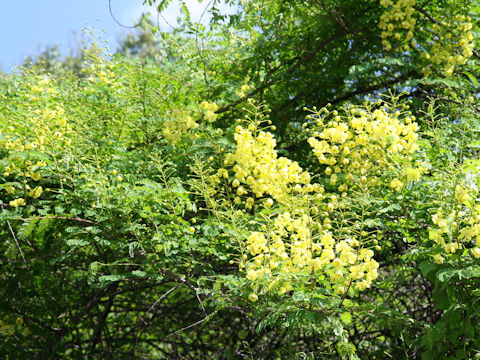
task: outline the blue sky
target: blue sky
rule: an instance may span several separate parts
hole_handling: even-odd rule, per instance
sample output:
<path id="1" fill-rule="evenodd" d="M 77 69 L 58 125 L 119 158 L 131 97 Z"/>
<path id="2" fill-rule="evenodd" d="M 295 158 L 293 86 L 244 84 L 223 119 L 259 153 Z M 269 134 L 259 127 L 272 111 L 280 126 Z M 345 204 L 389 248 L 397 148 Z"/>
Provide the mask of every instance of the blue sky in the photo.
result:
<path id="1" fill-rule="evenodd" d="M 63 53 L 67 53 L 82 37 L 82 29 L 88 26 L 97 29 L 96 33 L 109 43 L 112 50 L 116 48 L 115 40 L 128 30 L 118 25 L 111 16 L 109 10 L 109 0 L 3 0 L 0 9 L 0 69 L 7 72 L 12 66 L 20 64 L 26 55 L 38 53 L 48 45 L 58 44 Z M 112 10 L 116 18 L 123 24 L 127 26 L 132 26 L 143 12 L 154 12 L 154 9 L 142 5 L 142 0 L 111 0 Z M 187 4 L 193 20 L 198 19 L 209 2 L 205 0 L 201 3 L 196 0 L 187 0 Z M 163 14 L 165 19 L 171 24 L 175 24 L 175 20 L 179 13 L 178 5 L 174 1 Z M 160 24 L 161 30 L 168 30 L 169 26 L 162 20 Z M 106 31 L 103 35 L 101 29 Z"/>

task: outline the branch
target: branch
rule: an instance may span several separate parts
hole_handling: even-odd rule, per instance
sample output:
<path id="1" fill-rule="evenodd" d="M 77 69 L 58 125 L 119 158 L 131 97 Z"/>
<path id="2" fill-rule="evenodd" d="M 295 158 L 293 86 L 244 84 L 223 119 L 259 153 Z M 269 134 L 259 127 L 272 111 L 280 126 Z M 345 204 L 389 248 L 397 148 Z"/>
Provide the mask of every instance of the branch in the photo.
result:
<path id="1" fill-rule="evenodd" d="M 412 7 L 426 17 L 431 21 L 437 24 L 438 25 L 442 25 L 442 23 L 441 22 L 437 20 L 427 12 L 423 9 L 417 6 Z"/>
<path id="2" fill-rule="evenodd" d="M 112 9 L 112 0 L 109 0 L 109 11 L 112 18 L 118 25 L 124 28 L 131 29 L 136 28 L 140 26 L 140 23 L 136 24 L 132 26 L 126 26 L 120 23 L 120 22 L 114 15 Z"/>
<path id="3" fill-rule="evenodd" d="M 314 3 L 319 4 L 328 15 L 331 19 L 332 21 L 337 23 L 343 28 L 345 32 L 352 32 L 341 18 L 342 14 L 339 15 L 337 11 L 331 12 L 325 4 L 324 1 L 313 0 Z"/>
<path id="4" fill-rule="evenodd" d="M 194 292 L 199 303 L 202 308 L 203 312 L 206 313 L 206 311 L 201 299 L 199 295 L 198 294 L 197 289 L 190 281 L 185 278 L 183 278 L 167 270 L 159 270 L 164 274 L 166 274 L 172 277 L 176 280 L 183 284 L 184 284 Z"/>
<path id="5" fill-rule="evenodd" d="M 29 220 L 48 219 L 61 219 L 72 220 L 80 222 L 84 222 L 94 224 L 99 224 L 99 223 L 94 221 L 80 218 L 76 216 L 74 217 L 51 216 L 44 216 L 42 217 L 37 217 L 23 218 L 21 217 L 17 218 L 14 219 L 18 220 L 25 220 L 23 221 Z"/>
<path id="6" fill-rule="evenodd" d="M 300 66 L 309 61 L 320 51 L 326 46 L 330 43 L 342 36 L 348 34 L 343 31 L 335 34 L 319 44 L 312 50 L 308 52 L 302 57 L 292 66 L 284 72 L 273 77 L 265 82 L 257 88 L 250 92 L 245 96 L 222 108 L 217 111 L 218 114 L 225 112 L 238 105 L 246 101 L 247 99 L 252 97 L 261 91 L 271 86 L 272 85 L 285 74 L 290 74 L 297 70 Z"/>
<path id="7" fill-rule="evenodd" d="M 152 311 L 155 307 L 159 303 L 167 296 L 172 292 L 177 289 L 180 285 L 181 284 L 178 284 L 172 288 L 165 293 L 158 299 L 152 304 L 145 314 L 141 319 L 145 324 L 145 322 L 144 320 L 148 313 Z"/>
<path id="8" fill-rule="evenodd" d="M 188 329 L 198 325 L 207 320 L 207 317 L 204 318 L 192 324 L 175 331 L 171 333 L 164 337 L 164 339 L 165 339 L 171 336 Z"/>
<path id="9" fill-rule="evenodd" d="M 97 344 L 101 336 L 101 333 L 105 325 L 107 317 L 111 310 L 112 305 L 115 298 L 115 295 L 112 293 L 109 298 L 108 303 L 107 303 L 103 312 L 91 337 L 91 345 L 90 350 L 93 355 L 94 352 Z M 115 292 L 118 286 L 119 282 L 117 282 L 109 286 Z"/>
<path id="10" fill-rule="evenodd" d="M 9 221 L 7 219 L 7 224 L 12 235 L 16 243 L 17 247 L 18 248 L 24 263 L 28 266 L 22 250 L 14 232 Z"/>
<path id="11" fill-rule="evenodd" d="M 322 107 L 326 106 L 329 103 L 333 104 L 338 103 L 347 99 L 354 96 L 360 95 L 389 86 L 400 81 L 405 80 L 411 76 L 417 74 L 413 70 L 395 78 L 386 81 L 382 83 L 377 84 L 370 86 L 366 86 L 358 88 L 357 89 L 344 94 L 344 95 L 337 97 L 321 106 Z"/>
<path id="12" fill-rule="evenodd" d="M 7 224 L 12 235 L 19 251 L 23 260 L 28 269 L 28 266 L 22 250 L 19 243 L 17 238 L 9 221 L 7 219 Z M 3 203 L 1 206 L 3 211 L 4 208 Z"/>

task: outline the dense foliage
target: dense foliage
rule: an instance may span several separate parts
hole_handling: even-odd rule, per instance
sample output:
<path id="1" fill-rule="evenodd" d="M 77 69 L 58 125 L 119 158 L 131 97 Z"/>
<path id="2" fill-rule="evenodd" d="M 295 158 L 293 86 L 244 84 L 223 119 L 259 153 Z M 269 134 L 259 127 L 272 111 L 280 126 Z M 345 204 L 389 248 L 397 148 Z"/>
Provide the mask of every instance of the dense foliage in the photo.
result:
<path id="1" fill-rule="evenodd" d="M 150 20 L 123 39 L 116 54 L 108 54 L 95 40 L 77 55 L 64 59 L 48 51 L 14 73 L 0 74 L 0 231 L 1 239 L 0 354 L 7 359 L 298 359 L 471 359 L 480 357 L 480 187 L 478 79 L 480 64 L 476 46 L 480 8 L 474 1 L 415 1 L 243 0 L 235 4 L 238 13 L 224 17 L 211 1 L 211 26 L 192 23 L 186 10 L 181 27 L 172 33 L 158 33 Z M 169 1 L 144 1 L 163 10 Z"/>

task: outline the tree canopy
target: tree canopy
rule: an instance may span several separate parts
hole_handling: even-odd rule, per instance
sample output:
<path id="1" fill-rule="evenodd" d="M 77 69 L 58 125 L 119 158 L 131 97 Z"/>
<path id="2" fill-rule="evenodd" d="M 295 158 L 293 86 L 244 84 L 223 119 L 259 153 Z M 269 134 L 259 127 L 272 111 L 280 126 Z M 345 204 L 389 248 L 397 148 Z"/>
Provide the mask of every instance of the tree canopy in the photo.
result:
<path id="1" fill-rule="evenodd" d="M 143 18 L 141 25 L 122 39 L 113 55 L 96 40 L 64 59 L 53 46 L 42 54 L 34 55 L 17 72 L 0 74 L 0 231 L 1 239 L 0 353 L 7 359 L 320 359 L 472 359 L 480 357 L 480 314 L 479 97 L 479 56 L 477 44 L 480 7 L 475 0 L 456 1 L 226 0 L 236 11 L 226 16 L 218 10 L 219 1 L 204 3 L 211 16 L 209 26 L 192 22 L 185 2 L 178 0 L 184 14 L 176 31 L 159 32 L 154 20 Z M 143 1 L 163 11 L 170 1 Z"/>

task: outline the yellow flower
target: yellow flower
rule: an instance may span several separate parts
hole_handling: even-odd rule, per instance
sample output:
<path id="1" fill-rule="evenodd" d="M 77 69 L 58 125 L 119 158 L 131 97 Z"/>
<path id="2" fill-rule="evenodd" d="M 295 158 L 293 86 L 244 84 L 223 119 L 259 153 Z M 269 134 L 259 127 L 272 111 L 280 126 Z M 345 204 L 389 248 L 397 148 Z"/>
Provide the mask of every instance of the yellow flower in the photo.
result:
<path id="1" fill-rule="evenodd" d="M 37 187 L 29 192 L 29 195 L 34 198 L 36 199 L 36 198 L 40 197 L 43 192 L 43 190 L 42 186 L 37 186 Z"/>
<path id="2" fill-rule="evenodd" d="M 407 174 L 407 179 L 409 182 L 412 181 L 414 182 L 419 180 L 421 176 L 422 171 L 420 168 L 414 169 L 416 168 L 408 168 L 405 170 L 406 176 Z"/>
<path id="3" fill-rule="evenodd" d="M 433 256 L 433 258 L 435 262 L 435 263 L 440 264 L 442 264 L 444 262 L 444 258 L 439 254 L 437 254 Z"/>
<path id="4" fill-rule="evenodd" d="M 209 110 L 213 112 L 216 112 L 218 109 L 218 107 L 216 103 L 210 103 L 208 107 L 208 111 Z"/>
<path id="5" fill-rule="evenodd" d="M 258 299 L 258 295 L 254 293 L 250 293 L 248 297 L 248 299 L 252 302 L 256 302 Z"/>
<path id="6" fill-rule="evenodd" d="M 207 111 L 206 112 L 204 117 L 205 119 L 206 120 L 211 123 L 215 121 L 216 120 L 218 115 L 213 112 L 214 111 L 209 110 Z"/>
<path id="7" fill-rule="evenodd" d="M 25 199 L 21 198 L 19 198 L 14 200 L 13 200 L 9 202 L 9 205 L 13 207 L 25 206 L 26 204 Z"/>
<path id="8" fill-rule="evenodd" d="M 400 191 L 403 185 L 403 183 L 398 179 L 396 178 L 392 180 L 390 184 L 390 187 L 396 190 L 396 191 Z"/>
<path id="9" fill-rule="evenodd" d="M 248 197 L 246 201 L 245 207 L 247 208 L 245 209 L 251 209 L 253 207 L 254 203 L 254 199 L 252 197 Z"/>
<path id="10" fill-rule="evenodd" d="M 467 189 L 459 185 L 456 185 L 455 192 L 456 199 L 458 202 L 463 203 L 468 202 L 471 198 L 469 194 Z"/>
<path id="11" fill-rule="evenodd" d="M 459 244 L 455 242 L 451 242 L 453 243 L 448 243 L 444 245 L 444 248 L 447 253 L 455 253 L 458 248 L 459 248 Z"/>
<path id="12" fill-rule="evenodd" d="M 238 186 L 237 193 L 240 197 L 241 196 L 247 193 L 244 187 L 243 186 L 240 186 L 239 188 Z"/>
<path id="13" fill-rule="evenodd" d="M 336 258 L 332 261 L 332 265 L 336 268 L 338 268 L 342 266 L 343 264 L 341 260 L 337 258 Z"/>
<path id="14" fill-rule="evenodd" d="M 217 174 L 219 177 L 228 178 L 228 171 L 226 169 L 222 168 L 220 168 L 217 172 Z"/>
<path id="15" fill-rule="evenodd" d="M 247 272 L 247 276 L 246 276 L 248 280 L 253 281 L 258 277 L 258 275 L 257 271 L 253 270 L 254 269 L 249 269 Z"/>
<path id="16" fill-rule="evenodd" d="M 268 210 L 269 209 L 273 206 L 274 201 L 270 198 L 266 200 L 265 202 L 265 206 Z"/>

